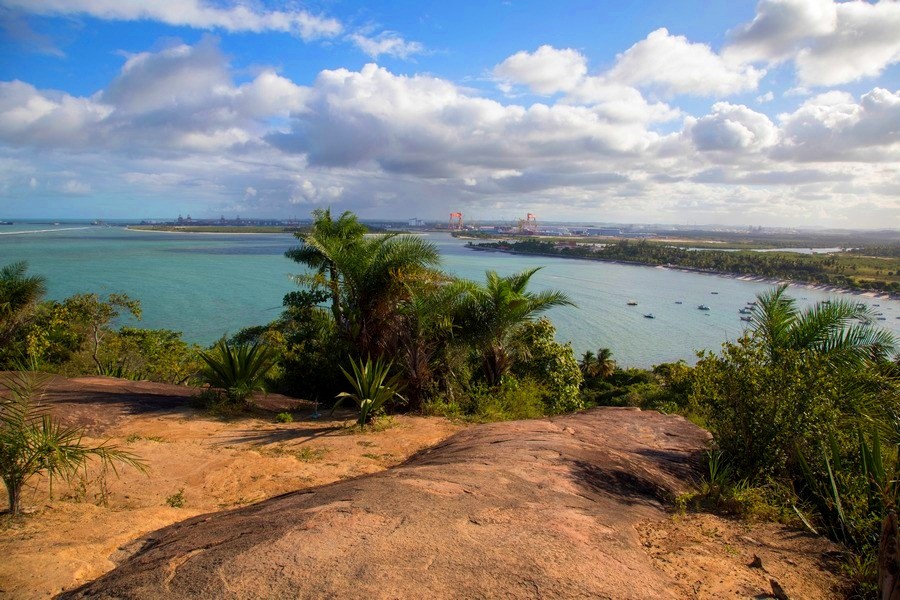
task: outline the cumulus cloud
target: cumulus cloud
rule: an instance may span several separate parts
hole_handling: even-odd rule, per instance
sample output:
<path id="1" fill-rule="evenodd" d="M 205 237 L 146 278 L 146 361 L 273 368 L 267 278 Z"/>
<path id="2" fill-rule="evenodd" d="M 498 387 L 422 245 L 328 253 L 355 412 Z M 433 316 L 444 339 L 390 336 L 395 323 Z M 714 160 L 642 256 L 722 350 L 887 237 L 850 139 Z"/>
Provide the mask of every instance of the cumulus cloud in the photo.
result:
<path id="1" fill-rule="evenodd" d="M 754 20 L 730 32 L 730 42 L 722 54 L 729 60 L 745 63 L 776 63 L 788 60 L 793 60 L 800 85 L 808 86 L 825 86 L 836 85 L 879 75 L 890 65 L 900 61 L 900 2 L 885 0 L 875 3 L 857 1 L 849 2 L 835 2 L 831 0 L 760 0 Z"/>
<path id="2" fill-rule="evenodd" d="M 865 213 L 881 220 L 896 215 L 896 165 L 900 157 L 900 91 L 877 87 L 859 97 L 841 91 L 817 95 L 775 119 L 736 102 L 715 102 L 707 114 L 693 117 L 666 103 L 648 101 L 637 87 L 614 79 L 608 73 L 580 75 L 566 83 L 542 81 L 559 96 L 542 102 L 487 98 L 472 89 L 435 76 L 397 74 L 376 65 L 322 71 L 304 86 L 264 67 L 248 80 L 232 68 L 213 37 L 194 45 L 174 44 L 160 50 L 127 56 L 120 72 L 105 88 L 88 97 L 78 97 L 17 81 L 0 83 L 0 193 L 31 198 L 63 193 L 156 198 L 189 197 L 205 203 L 214 216 L 233 207 L 259 214 L 284 214 L 295 206 L 334 204 L 372 216 L 443 213 L 448 205 L 484 215 L 515 215 L 527 209 L 570 219 L 602 213 L 607 218 L 730 219 L 739 223 L 756 210 L 776 221 L 801 213 L 801 201 L 842 215 L 864 199 L 877 207 Z"/>
<path id="3" fill-rule="evenodd" d="M 381 55 L 386 55 L 406 59 L 413 55 L 422 53 L 426 50 L 421 43 L 413 41 L 406 41 L 396 32 L 386 31 L 371 37 L 358 32 L 352 34 L 347 37 L 361 50 L 370 57 L 377 58 Z"/>
<path id="4" fill-rule="evenodd" d="M 611 79 L 627 84 L 655 88 L 668 95 L 687 94 L 704 96 L 715 95 L 728 95 L 755 89 L 766 72 L 749 65 L 743 65 L 726 61 L 705 44 L 691 42 L 683 36 L 672 35 L 663 27 L 649 34 L 647 38 L 635 44 L 617 57 L 617 62 L 608 74 Z"/>
<path id="5" fill-rule="evenodd" d="M 131 152 L 214 151 L 249 143 L 267 128 L 266 120 L 275 116 L 286 117 L 303 106 L 304 89 L 270 70 L 264 70 L 252 80 L 239 86 L 234 84 L 227 62 L 214 38 L 206 38 L 195 46 L 181 44 L 153 53 L 141 53 L 129 57 L 118 75 L 106 89 L 90 97 L 76 97 L 52 91 L 39 90 L 24 82 L 0 82 L 0 141 L 15 146 L 115 149 Z"/>
<path id="6" fill-rule="evenodd" d="M 856 101 L 852 95 L 844 92 L 829 92 L 807 100 L 794 112 L 780 116 L 783 141 L 774 156 L 779 159 L 805 161 L 855 161 L 880 162 L 900 160 L 900 90 L 894 92 L 876 87 Z"/>
<path id="7" fill-rule="evenodd" d="M 548 95 L 573 89 L 587 73 L 587 60 L 581 53 L 572 49 L 558 49 L 545 44 L 532 53 L 521 51 L 507 58 L 493 69 L 494 76 L 506 84 L 522 84 L 539 94 Z"/>
<path id="8" fill-rule="evenodd" d="M 686 120 L 685 133 L 689 134 L 696 148 L 702 151 L 759 151 L 774 145 L 778 138 L 778 130 L 768 117 L 763 114 L 754 111 L 743 105 L 734 105 L 723 101 L 713 104 L 712 113 L 699 119 L 690 118 Z"/>
<path id="9" fill-rule="evenodd" d="M 260 10 L 248 3 L 234 3 L 229 6 L 221 6 L 200 0 L 156 0 L 149 2 L 142 0 L 3 0 L 3 5 L 29 13 L 54 16 L 65 15 L 85 15 L 101 19 L 126 21 L 151 20 L 175 26 L 184 26 L 200 29 L 220 29 L 230 32 L 261 32 L 268 31 L 289 32 L 297 35 L 306 41 L 337 36 L 343 31 L 342 24 L 336 19 L 310 13 L 304 10 L 290 11 L 270 11 Z"/>

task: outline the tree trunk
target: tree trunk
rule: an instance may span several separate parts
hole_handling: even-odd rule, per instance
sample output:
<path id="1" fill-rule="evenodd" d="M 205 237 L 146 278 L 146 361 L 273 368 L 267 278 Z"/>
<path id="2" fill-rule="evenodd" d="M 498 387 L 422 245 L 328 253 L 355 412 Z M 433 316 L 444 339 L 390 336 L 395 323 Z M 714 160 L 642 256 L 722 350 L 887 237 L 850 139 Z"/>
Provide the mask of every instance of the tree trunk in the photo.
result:
<path id="1" fill-rule="evenodd" d="M 21 482 L 12 482 L 4 480 L 4 482 L 7 488 L 9 503 L 9 511 L 11 515 L 19 515 L 21 508 L 20 502 L 21 490 Z"/>
<path id="2" fill-rule="evenodd" d="M 880 600 L 900 600 L 900 581 L 897 580 L 900 573 L 900 550 L 897 517 L 895 511 L 890 511 L 883 521 L 878 558 L 878 587 Z"/>

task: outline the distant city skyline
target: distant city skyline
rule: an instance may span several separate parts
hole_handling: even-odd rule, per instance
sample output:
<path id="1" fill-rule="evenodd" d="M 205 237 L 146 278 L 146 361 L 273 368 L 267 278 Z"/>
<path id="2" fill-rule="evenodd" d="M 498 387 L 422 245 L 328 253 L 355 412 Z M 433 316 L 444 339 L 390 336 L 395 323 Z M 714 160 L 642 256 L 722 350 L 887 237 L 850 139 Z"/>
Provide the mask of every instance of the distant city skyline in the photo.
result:
<path id="1" fill-rule="evenodd" d="M 272 1 L 0 0 L 0 218 L 165 219 L 190 214 L 199 217 L 307 218 L 316 207 L 354 211 L 365 219 L 442 221 L 457 210 L 478 221 L 513 221 L 533 211 L 542 221 L 864 229 L 898 228 L 900 215 L 900 2 L 815 0 L 592 2 L 420 2 Z"/>

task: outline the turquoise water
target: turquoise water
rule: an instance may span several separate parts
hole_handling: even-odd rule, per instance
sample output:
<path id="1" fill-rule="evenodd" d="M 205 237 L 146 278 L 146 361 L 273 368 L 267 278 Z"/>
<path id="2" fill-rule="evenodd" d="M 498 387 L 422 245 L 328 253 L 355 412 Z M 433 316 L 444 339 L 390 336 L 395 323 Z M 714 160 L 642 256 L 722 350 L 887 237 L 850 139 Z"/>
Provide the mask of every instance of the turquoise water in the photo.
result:
<path id="1" fill-rule="evenodd" d="M 301 269 L 282 254 L 297 241 L 287 234 L 192 234 L 130 231 L 124 229 L 65 224 L 0 226 L 0 264 L 27 259 L 30 273 L 46 276 L 49 298 L 60 299 L 77 292 L 123 292 L 141 300 L 144 314 L 141 326 L 181 330 L 186 340 L 206 344 L 246 326 L 266 323 L 278 316 L 284 294 L 296 288 L 289 277 Z M 535 288 L 554 288 L 564 290 L 578 306 L 558 308 L 550 312 L 561 341 L 571 341 L 576 353 L 608 346 L 623 366 L 645 366 L 681 358 L 693 363 L 697 349 L 718 349 L 723 341 L 739 337 L 744 325 L 736 311 L 770 285 L 724 277 L 682 272 L 658 268 L 545 257 L 534 257 L 472 251 L 446 234 L 430 234 L 426 237 L 440 248 L 446 272 L 481 281 L 487 268 L 506 274 L 536 266 L 545 267 L 532 279 Z M 886 319 L 877 323 L 900 335 L 900 302 L 853 294 L 853 300 L 878 307 Z M 804 306 L 836 295 L 805 287 L 793 287 L 790 292 Z M 696 309 L 700 303 L 710 306 L 710 312 Z M 625 305 L 633 298 L 639 306 Z M 645 313 L 653 313 L 654 319 L 643 318 Z"/>

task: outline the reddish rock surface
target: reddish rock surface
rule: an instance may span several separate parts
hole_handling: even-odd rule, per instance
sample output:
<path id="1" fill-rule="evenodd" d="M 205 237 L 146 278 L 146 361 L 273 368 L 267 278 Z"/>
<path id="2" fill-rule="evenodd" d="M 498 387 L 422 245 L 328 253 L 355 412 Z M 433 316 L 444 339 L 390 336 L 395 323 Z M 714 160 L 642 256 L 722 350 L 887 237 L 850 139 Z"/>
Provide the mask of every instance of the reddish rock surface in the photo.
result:
<path id="1" fill-rule="evenodd" d="M 474 426 L 386 471 L 283 495 L 235 510 L 202 515 L 161 529 L 126 549 L 120 567 L 61 598 L 319 598 L 323 597 L 408 598 L 682 598 L 672 577 L 657 567 L 642 545 L 639 524 L 666 518 L 663 503 L 689 486 L 697 457 L 707 442 L 709 434 L 679 417 L 621 409 L 599 409 L 553 419 Z"/>

